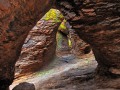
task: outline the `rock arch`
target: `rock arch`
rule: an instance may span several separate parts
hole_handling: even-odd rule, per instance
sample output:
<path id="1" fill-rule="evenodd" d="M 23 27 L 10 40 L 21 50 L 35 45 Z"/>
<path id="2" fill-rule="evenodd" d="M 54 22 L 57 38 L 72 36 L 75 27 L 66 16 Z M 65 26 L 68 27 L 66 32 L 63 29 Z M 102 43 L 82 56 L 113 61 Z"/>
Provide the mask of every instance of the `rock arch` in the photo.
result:
<path id="1" fill-rule="evenodd" d="M 109 0 L 70 0 L 72 1 L 64 0 L 57 0 L 56 4 L 57 6 L 71 25 L 72 25 L 72 27 L 83 40 L 90 44 L 92 48 L 96 59 L 98 63 L 98 66 L 96 70 L 96 77 L 98 81 L 101 80 L 115 80 L 112 78 L 116 78 L 116 76 L 119 80 L 120 74 L 120 55 L 119 57 L 120 51 L 120 3 L 119 5 L 120 1 L 118 0 L 113 0 L 115 1 Z M 116 81 L 116 84 L 114 84 L 115 85 L 110 87 L 116 87 L 116 85 L 120 88 L 119 84 L 118 86 L 117 84 L 120 83 Z M 107 83 L 109 84 L 108 81 Z"/>
<path id="2" fill-rule="evenodd" d="M 115 78 L 119 78 L 120 74 L 120 44 L 120 14 L 120 5 L 119 0 L 93 0 L 95 1 L 89 0 L 71 0 L 69 3 L 68 0 L 56 0 L 57 7 L 58 7 L 76 31 L 81 38 L 92 46 L 97 62 L 98 60 L 98 64 L 97 73 L 99 79 L 102 75 L 102 77 L 106 77 L 114 80 L 113 77 Z M 28 33 L 35 24 L 46 12 L 52 5 L 54 1 L 52 0 L 2 0 L 0 2 L 0 90 L 7 90 L 9 86 L 12 82 L 14 78 L 14 66 L 20 54 L 21 48 Z M 116 87 L 118 88 L 120 87 L 119 80 Z"/>

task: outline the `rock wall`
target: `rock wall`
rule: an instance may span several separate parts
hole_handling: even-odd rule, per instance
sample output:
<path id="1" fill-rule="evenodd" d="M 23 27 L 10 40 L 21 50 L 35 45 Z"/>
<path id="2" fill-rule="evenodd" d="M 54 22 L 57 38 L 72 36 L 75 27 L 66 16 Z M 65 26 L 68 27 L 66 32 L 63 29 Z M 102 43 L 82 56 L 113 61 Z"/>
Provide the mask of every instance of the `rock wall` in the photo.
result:
<path id="1" fill-rule="evenodd" d="M 90 53 L 91 49 L 90 45 L 83 41 L 78 35 L 78 34 L 75 33 L 75 30 L 71 29 L 69 31 L 69 39 L 70 39 L 72 44 L 71 53 L 74 53 L 77 57 L 81 57 L 83 55 Z"/>
<path id="2" fill-rule="evenodd" d="M 60 22 L 55 22 L 52 20 L 47 20 L 49 21 L 43 20 L 41 18 L 37 24 L 29 33 L 28 37 L 27 37 L 22 49 L 22 51 L 19 59 L 16 64 L 16 76 L 20 76 L 22 74 L 34 72 L 38 70 L 40 70 L 40 68 L 44 65 L 45 65 L 53 59 L 55 54 L 56 48 L 56 35 L 58 28 L 60 24 Z"/>
<path id="3" fill-rule="evenodd" d="M 83 41 L 78 35 L 79 34 L 76 34 L 74 29 L 70 28 L 73 27 L 68 23 L 70 22 L 66 22 L 64 19 L 62 23 L 60 26 L 58 34 L 58 44 L 61 44 L 57 46 L 59 47 L 57 48 L 61 48 L 61 51 L 63 47 L 63 51 L 68 51 L 68 52 L 73 54 L 77 57 L 81 57 L 83 55 L 90 53 L 91 49 L 90 45 Z M 58 46 L 62 45 L 61 46 L 61 47 Z"/>
<path id="4" fill-rule="evenodd" d="M 115 77 L 118 81 L 113 85 L 110 83 L 109 85 L 107 82 L 107 86 L 110 87 L 120 88 L 120 81 L 119 83 L 120 72 L 120 41 L 120 0 L 71 0 L 69 3 L 68 0 L 57 0 L 56 5 L 57 3 L 57 7 L 61 10 L 65 17 L 75 30 L 82 39 L 91 45 L 92 48 L 97 61 L 98 62 L 97 75 L 98 80 L 102 80 L 101 81 L 110 79 L 112 83 L 115 82 Z M 21 49 L 25 39 L 26 38 L 28 33 L 38 20 L 46 13 L 53 3 L 53 0 L 4 0 L 0 0 L 0 90 L 7 90 L 8 86 L 12 83 L 14 76 L 14 66 L 18 57 L 20 54 Z M 100 79 L 101 77 L 106 79 Z"/>
<path id="5" fill-rule="evenodd" d="M 115 78 L 119 79 L 120 75 L 120 52 L 120 0 L 71 0 L 69 3 L 68 0 L 57 0 L 56 3 L 58 5 L 56 5 L 61 11 L 65 17 L 67 21 L 71 24 L 73 29 L 77 32 L 80 37 L 81 38 L 85 41 L 90 44 L 92 48 L 96 59 L 98 63 L 98 66 L 96 71 L 97 73 L 97 79 L 101 82 L 107 81 L 105 85 L 103 86 L 108 87 L 113 87 L 120 88 L 120 84 L 118 79 L 118 81 L 115 81 L 114 77 Z M 114 84 L 108 84 L 108 81 L 106 80 L 112 80 Z M 101 85 L 103 84 L 102 82 Z"/>
<path id="6" fill-rule="evenodd" d="M 57 33 L 57 38 L 56 36 L 57 42 L 57 52 L 69 51 L 70 49 L 69 45 L 68 44 L 68 39 L 67 35 L 66 35 L 62 32 L 59 30 Z"/>
<path id="7" fill-rule="evenodd" d="M 55 0 L 0 0 L 0 90 L 7 90 L 8 87 L 12 82 L 14 78 L 14 71 L 15 67 L 14 67 L 17 60 L 20 54 L 21 49 L 25 39 L 28 33 L 35 24 L 50 8 L 54 1 Z"/>

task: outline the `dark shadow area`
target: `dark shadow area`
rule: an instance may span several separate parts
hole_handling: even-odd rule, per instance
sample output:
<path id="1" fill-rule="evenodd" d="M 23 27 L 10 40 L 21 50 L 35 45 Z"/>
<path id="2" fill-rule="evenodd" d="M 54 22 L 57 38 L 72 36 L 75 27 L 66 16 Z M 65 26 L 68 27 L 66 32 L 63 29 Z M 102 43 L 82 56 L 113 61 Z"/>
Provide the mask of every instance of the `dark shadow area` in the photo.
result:
<path id="1" fill-rule="evenodd" d="M 13 90 L 35 90 L 35 88 L 34 84 L 26 82 L 22 82 L 24 83 L 21 83 L 13 88 Z"/>

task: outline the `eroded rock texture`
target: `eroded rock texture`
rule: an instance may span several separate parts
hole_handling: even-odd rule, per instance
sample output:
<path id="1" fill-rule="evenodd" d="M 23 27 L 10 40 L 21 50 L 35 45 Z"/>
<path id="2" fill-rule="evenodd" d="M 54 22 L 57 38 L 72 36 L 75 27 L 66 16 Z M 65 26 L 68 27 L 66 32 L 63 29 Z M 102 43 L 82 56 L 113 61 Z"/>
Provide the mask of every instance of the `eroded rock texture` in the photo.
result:
<path id="1" fill-rule="evenodd" d="M 90 45 L 83 41 L 78 35 L 78 34 L 75 33 L 75 30 L 71 29 L 69 31 L 69 37 L 71 41 L 72 45 L 72 47 L 71 52 L 75 54 L 76 56 L 81 57 L 79 56 L 84 55 L 90 53 L 91 49 Z"/>
<path id="2" fill-rule="evenodd" d="M 62 51 L 67 51 L 68 51 L 68 52 L 73 54 L 77 57 L 81 57 L 83 55 L 90 53 L 91 49 L 90 45 L 83 41 L 78 35 L 79 34 L 76 34 L 74 29 L 72 29 L 70 24 L 68 23 L 70 22 L 66 22 L 64 21 L 63 20 L 62 25 L 65 25 L 66 29 L 59 28 L 58 37 L 57 35 L 58 40 L 57 38 L 58 42 L 58 49 L 60 49 L 61 47 L 60 53 L 62 49 Z"/>
<path id="3" fill-rule="evenodd" d="M 22 49 L 22 51 L 19 59 L 17 63 L 16 64 L 16 72 L 17 72 L 16 74 L 17 76 L 21 74 L 29 73 L 34 72 L 37 70 L 39 70 L 42 66 L 46 64 L 54 57 L 56 49 L 56 35 L 58 28 L 60 24 L 60 22 L 55 22 L 52 20 L 50 20 L 46 21 L 41 19 L 37 24 L 29 33 L 28 37 L 27 37 Z"/>
<path id="4" fill-rule="evenodd" d="M 68 39 L 67 35 L 62 32 L 59 30 L 57 33 L 57 38 L 56 36 L 57 40 L 57 50 L 58 52 L 69 51 L 70 49 L 69 45 L 68 44 Z"/>
<path id="5" fill-rule="evenodd" d="M 68 22 L 67 25 L 66 25 L 69 30 L 69 35 L 68 36 L 71 41 L 72 46 L 71 51 L 73 53 L 78 57 L 81 57 L 82 55 L 90 53 L 91 49 L 90 45 L 81 39 L 75 31 L 76 30 L 72 29 L 72 27 Z"/>
<path id="6" fill-rule="evenodd" d="M 0 90 L 6 90 L 8 87 L 12 82 L 14 78 L 14 67 L 17 60 L 20 54 L 21 48 L 28 33 L 35 24 L 50 8 L 53 3 L 53 0 L 0 0 Z"/>
<path id="7" fill-rule="evenodd" d="M 119 79 L 120 73 L 119 75 L 120 69 L 120 0 L 71 0 L 69 3 L 69 0 L 57 0 L 57 6 L 61 11 L 64 15 L 65 17 L 72 26 L 72 27 L 78 34 L 83 40 L 90 44 L 93 49 L 95 55 L 96 61 L 97 59 L 98 65 L 97 72 L 98 78 L 102 77 L 106 77 L 110 79 L 116 78 L 117 75 Z M 115 87 L 120 88 L 120 84 L 117 80 L 116 84 L 112 85 L 113 84 L 109 85 L 106 84 L 106 87 Z"/>

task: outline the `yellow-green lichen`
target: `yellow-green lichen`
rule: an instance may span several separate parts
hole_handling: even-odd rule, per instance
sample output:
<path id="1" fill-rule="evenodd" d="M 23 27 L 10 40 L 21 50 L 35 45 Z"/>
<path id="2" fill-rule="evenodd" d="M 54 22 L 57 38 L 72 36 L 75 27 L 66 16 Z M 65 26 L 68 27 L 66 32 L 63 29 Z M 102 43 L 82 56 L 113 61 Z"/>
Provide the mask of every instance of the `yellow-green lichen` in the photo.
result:
<path id="1" fill-rule="evenodd" d="M 42 19 L 48 21 L 49 20 L 53 20 L 55 22 L 61 22 L 61 21 L 64 17 L 63 16 L 60 12 L 59 10 L 55 9 L 50 9 L 45 15 Z"/>

